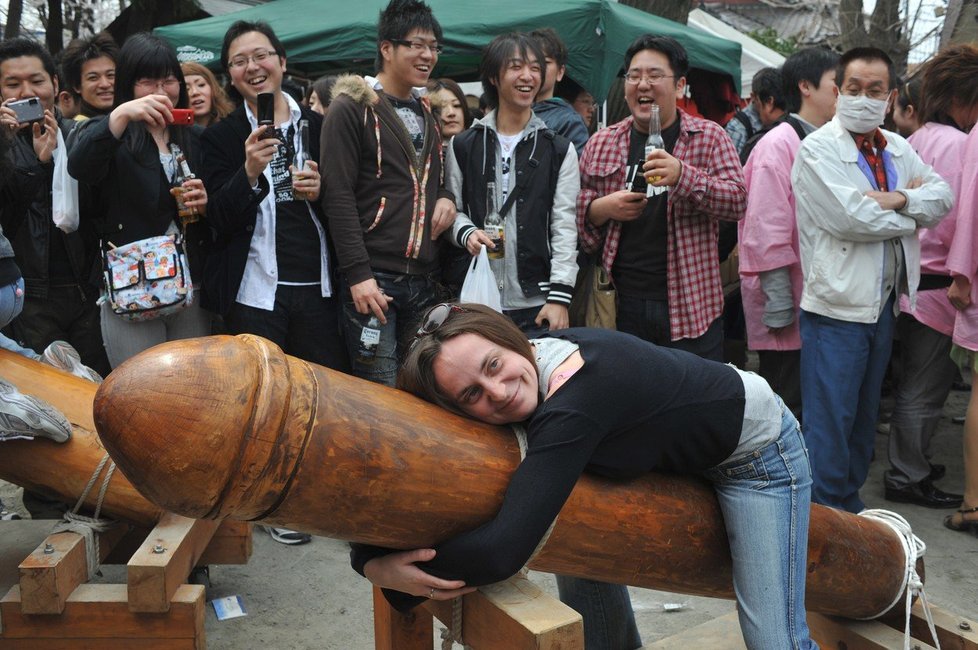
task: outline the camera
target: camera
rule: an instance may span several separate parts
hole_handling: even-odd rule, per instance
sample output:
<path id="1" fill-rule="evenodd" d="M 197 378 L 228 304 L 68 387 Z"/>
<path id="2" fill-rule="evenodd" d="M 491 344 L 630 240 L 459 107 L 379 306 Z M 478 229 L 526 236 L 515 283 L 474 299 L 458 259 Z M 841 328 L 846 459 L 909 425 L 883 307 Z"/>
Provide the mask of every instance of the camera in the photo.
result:
<path id="1" fill-rule="evenodd" d="M 32 97 L 11 102 L 7 106 L 14 111 L 20 124 L 39 122 L 44 121 L 44 109 L 38 97 Z"/>
<path id="2" fill-rule="evenodd" d="M 260 139 L 275 138 L 274 121 L 275 97 L 273 93 L 259 93 L 257 96 L 257 122 L 259 126 L 268 126 Z"/>

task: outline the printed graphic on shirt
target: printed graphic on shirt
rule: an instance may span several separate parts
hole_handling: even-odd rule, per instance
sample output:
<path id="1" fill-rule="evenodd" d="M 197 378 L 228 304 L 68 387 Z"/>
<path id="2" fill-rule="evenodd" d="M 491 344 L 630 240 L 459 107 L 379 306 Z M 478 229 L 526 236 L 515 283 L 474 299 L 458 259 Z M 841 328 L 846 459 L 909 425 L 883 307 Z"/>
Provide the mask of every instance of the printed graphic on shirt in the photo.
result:
<path id="1" fill-rule="evenodd" d="M 510 189 L 510 177 L 513 153 L 523 134 L 508 135 L 498 134 L 498 138 L 500 146 L 501 162 L 502 199 L 504 203 L 508 196 Z"/>
<path id="2" fill-rule="evenodd" d="M 272 178 L 272 190 L 274 194 L 276 203 L 290 202 L 294 200 L 292 185 L 292 176 L 289 168 L 294 158 L 294 140 L 295 130 L 294 126 L 290 126 L 287 132 L 282 129 L 275 129 L 275 137 L 283 143 L 278 146 L 274 157 L 269 164 Z"/>
<path id="3" fill-rule="evenodd" d="M 388 96 L 398 116 L 404 125 L 412 141 L 416 154 L 420 155 L 424 144 L 424 130 L 425 124 L 423 111 L 420 104 L 417 100 L 404 101 Z"/>

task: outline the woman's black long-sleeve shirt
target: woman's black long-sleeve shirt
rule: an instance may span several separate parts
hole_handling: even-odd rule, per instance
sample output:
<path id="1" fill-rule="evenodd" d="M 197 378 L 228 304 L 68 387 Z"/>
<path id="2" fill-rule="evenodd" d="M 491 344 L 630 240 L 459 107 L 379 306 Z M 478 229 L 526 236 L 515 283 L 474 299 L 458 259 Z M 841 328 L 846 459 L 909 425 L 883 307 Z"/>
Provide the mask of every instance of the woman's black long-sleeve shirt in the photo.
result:
<path id="1" fill-rule="evenodd" d="M 658 347 L 630 335 L 608 330 L 573 329 L 551 334 L 578 344 L 585 365 L 535 411 L 526 424 L 528 447 L 526 457 L 514 473 L 498 514 L 484 525 L 436 545 L 437 557 L 418 566 L 428 573 L 447 579 L 462 579 L 471 587 L 496 582 L 515 574 L 524 565 L 569 496 L 580 475 L 585 470 L 613 478 L 632 478 L 653 471 L 691 473 L 711 468 L 728 458 L 739 442 L 743 425 L 745 396 L 743 381 L 735 368 L 681 351 Z M 393 551 L 355 544 L 352 555 L 353 567 L 362 573 L 365 561 Z M 388 599 L 398 610 L 413 607 L 424 599 L 385 589 Z"/>

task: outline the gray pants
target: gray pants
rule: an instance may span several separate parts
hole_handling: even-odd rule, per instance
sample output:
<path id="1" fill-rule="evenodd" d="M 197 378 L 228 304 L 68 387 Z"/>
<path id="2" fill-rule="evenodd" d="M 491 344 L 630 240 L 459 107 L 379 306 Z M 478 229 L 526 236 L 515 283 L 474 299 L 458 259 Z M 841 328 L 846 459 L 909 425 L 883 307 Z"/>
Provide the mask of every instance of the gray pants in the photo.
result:
<path id="1" fill-rule="evenodd" d="M 904 488 L 926 479 L 930 472 L 929 448 L 957 370 L 950 358 L 951 338 L 928 327 L 907 314 L 901 313 L 897 322 L 897 334 L 901 342 L 901 369 L 894 395 L 895 402 L 891 422 L 889 440 L 890 469 L 885 472 L 884 480 L 887 487 Z"/>
<path id="2" fill-rule="evenodd" d="M 110 364 L 113 369 L 129 358 L 153 346 L 170 341 L 209 335 L 211 315 L 199 306 L 199 300 L 195 300 L 191 306 L 178 312 L 152 320 L 141 322 L 134 322 L 125 320 L 113 313 L 107 300 L 102 304 L 101 331 Z"/>

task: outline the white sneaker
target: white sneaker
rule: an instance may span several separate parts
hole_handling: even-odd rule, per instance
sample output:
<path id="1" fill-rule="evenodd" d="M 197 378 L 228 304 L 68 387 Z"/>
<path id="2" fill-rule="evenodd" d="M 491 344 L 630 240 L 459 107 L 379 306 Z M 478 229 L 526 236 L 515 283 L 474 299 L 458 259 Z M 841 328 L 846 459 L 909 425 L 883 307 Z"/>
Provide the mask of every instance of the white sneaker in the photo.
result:
<path id="1" fill-rule="evenodd" d="M 65 371 L 71 374 L 100 384 L 104 379 L 92 369 L 82 364 L 79 354 L 76 349 L 67 342 L 62 340 L 56 340 L 45 349 L 42 355 L 42 361 L 54 367 Z"/>
<path id="2" fill-rule="evenodd" d="M 8 440 L 21 438 L 30 439 L 37 437 L 45 437 L 60 443 L 65 442 L 70 438 L 72 429 L 70 423 L 57 409 L 36 397 L 22 393 L 12 384 L 0 379 L 0 440 Z"/>
<path id="3" fill-rule="evenodd" d="M 267 526 L 265 528 L 274 540 L 280 543 L 288 545 L 299 545 L 309 543 L 312 538 L 309 534 L 285 528 L 279 528 Z"/>

